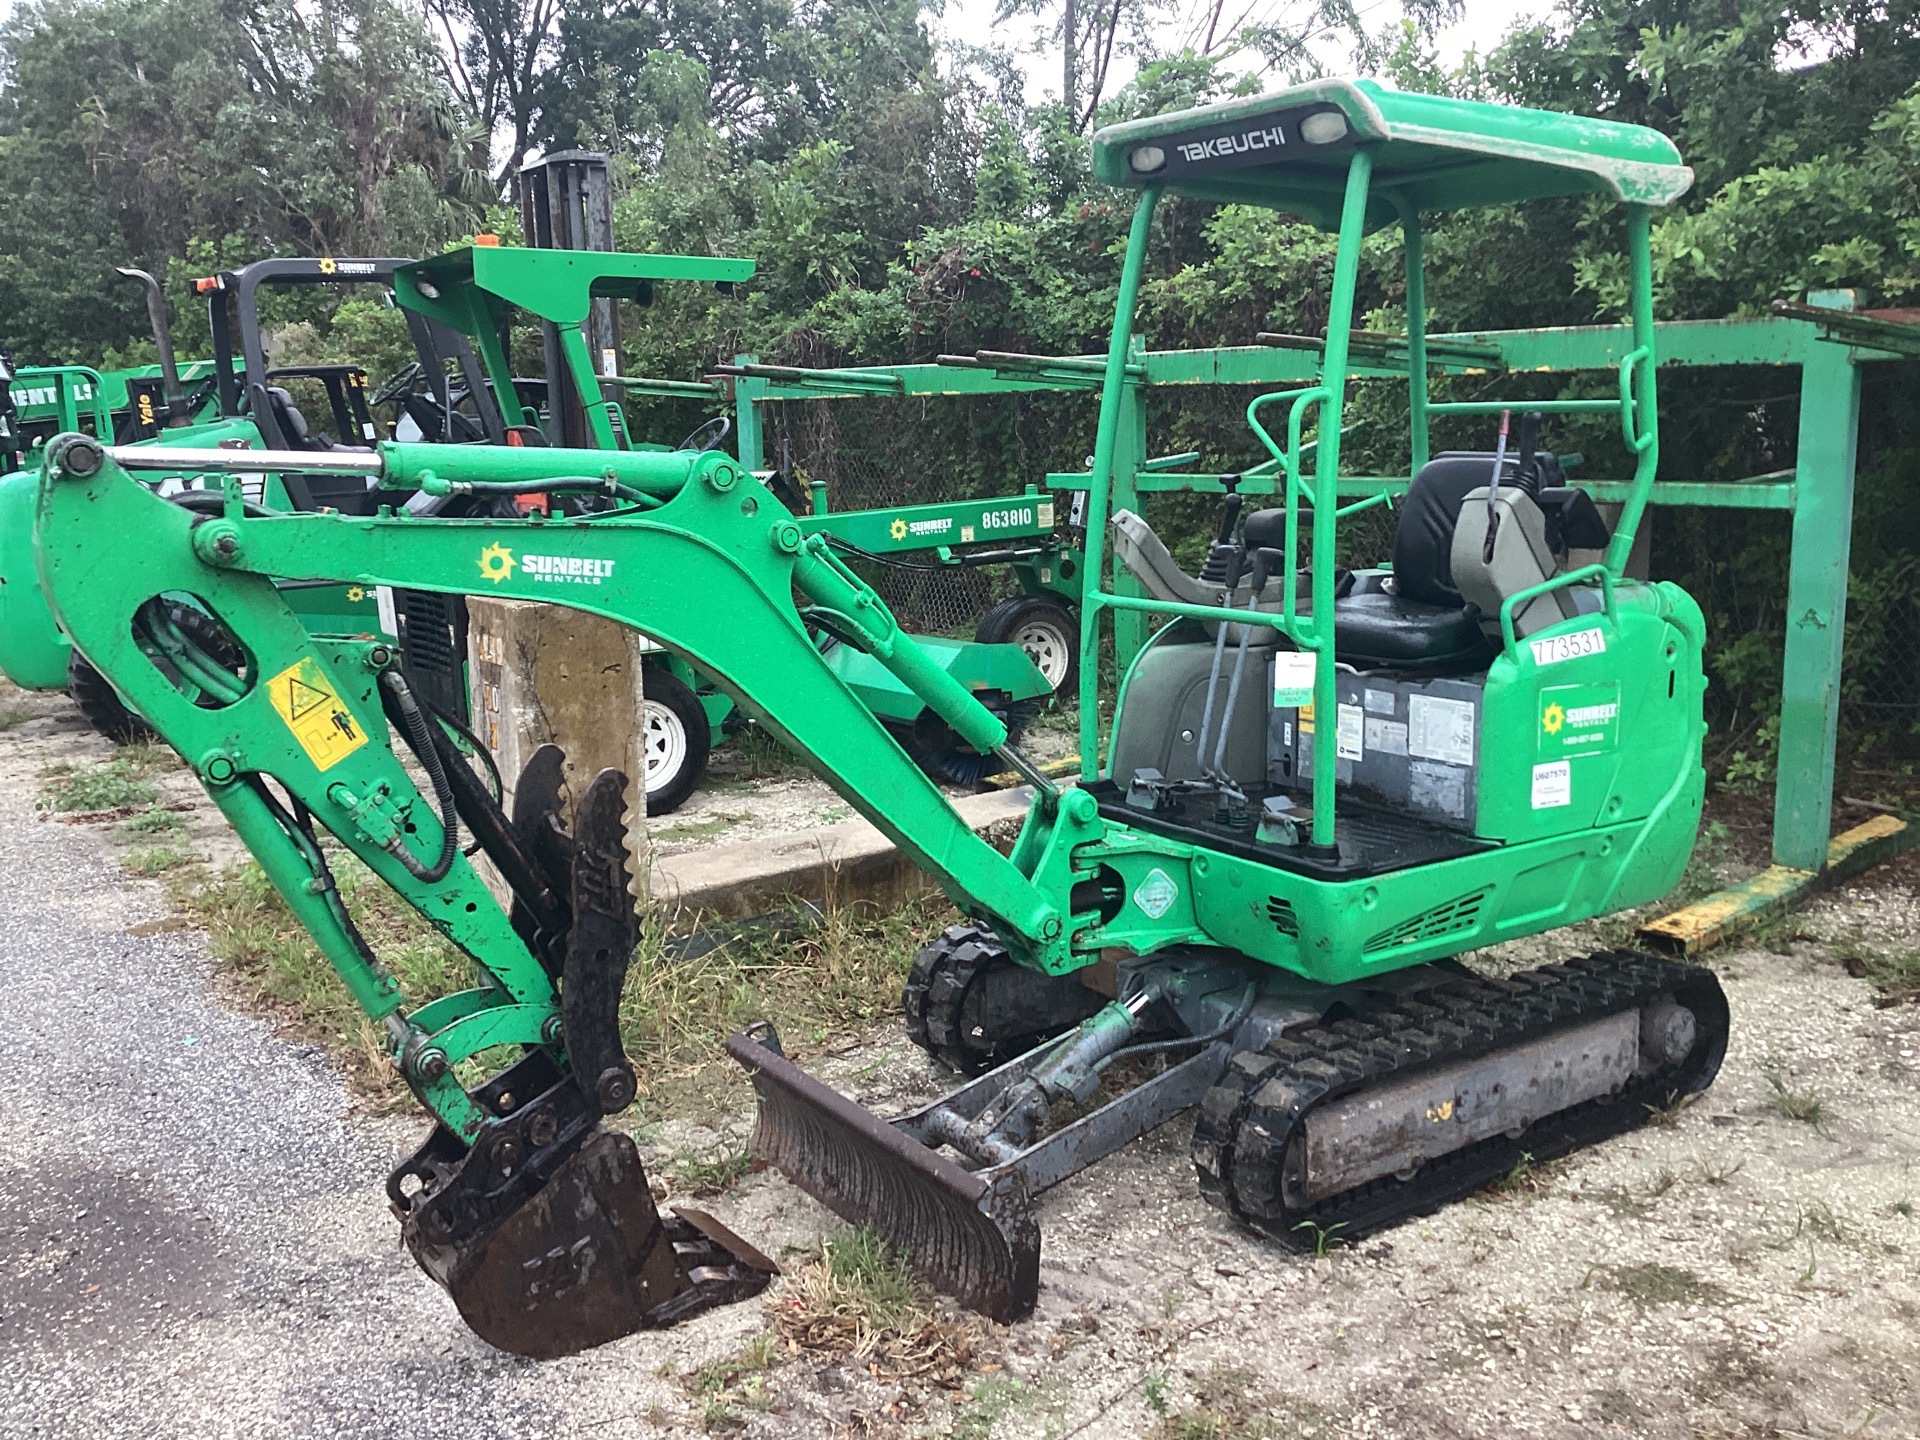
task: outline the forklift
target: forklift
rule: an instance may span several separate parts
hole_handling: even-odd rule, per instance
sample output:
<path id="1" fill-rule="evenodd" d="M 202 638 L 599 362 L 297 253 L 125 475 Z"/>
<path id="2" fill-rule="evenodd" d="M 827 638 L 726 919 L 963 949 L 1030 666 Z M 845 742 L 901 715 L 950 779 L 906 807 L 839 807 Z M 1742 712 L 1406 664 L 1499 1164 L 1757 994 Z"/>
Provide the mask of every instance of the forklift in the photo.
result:
<path id="1" fill-rule="evenodd" d="M 755 1292 L 772 1268 L 750 1245 L 698 1212 L 660 1213 L 631 1140 L 602 1122 L 633 1102 L 638 1079 L 619 1042 L 618 999 L 638 928 L 622 822 L 628 778 L 609 769 L 566 796 L 557 750 L 534 755 L 506 813 L 378 638 L 324 639 L 298 623 L 275 576 L 559 602 L 633 626 L 700 668 L 933 878 L 964 916 L 916 957 L 903 994 L 908 1034 L 967 1079 L 938 1101 L 887 1121 L 806 1074 L 763 1022 L 727 1041 L 758 1090 L 757 1153 L 843 1216 L 875 1228 L 937 1286 L 997 1320 L 1030 1314 L 1040 1285 L 1039 1199 L 1047 1189 L 1188 1109 L 1200 1195 L 1255 1232 L 1296 1248 L 1349 1241 L 1465 1195 L 1512 1169 L 1623 1133 L 1712 1083 L 1728 1043 L 1728 1005 L 1710 970 L 1613 950 L 1489 979 L 1461 956 L 1659 899 L 1691 854 L 1703 799 L 1701 611 L 1681 589 L 1624 573 L 1659 458 L 1648 222 L 1692 177 L 1667 139 L 1641 127 L 1326 81 L 1101 130 L 1096 173 L 1138 193 L 1119 289 L 1090 484 L 1080 677 L 1083 769 L 1077 786 L 1055 785 L 762 480 L 722 453 L 406 445 L 315 455 L 153 450 L 64 435 L 42 451 L 34 532 L 39 575 L 65 631 L 187 761 L 367 1013 L 435 1128 L 387 1186 L 407 1246 L 480 1336 L 527 1356 L 563 1354 Z M 1273 463 L 1217 482 L 1223 504 L 1202 573 L 1185 574 L 1143 517 L 1109 508 L 1127 348 L 1156 205 L 1167 193 L 1288 210 L 1338 236 L 1316 382 L 1255 399 L 1248 421 Z M 1575 194 L 1621 203 L 1632 290 L 1616 399 L 1535 401 L 1512 440 L 1511 402 L 1430 400 L 1419 227 L 1434 212 Z M 1393 223 L 1407 240 L 1409 333 L 1385 341 L 1409 374 L 1413 454 L 1390 570 L 1338 571 L 1339 445 L 1362 239 Z M 821 629 L 881 664 L 969 743 L 1026 777 L 1032 804 L 1010 855 L 977 837 L 812 641 Z M 406 995 L 342 906 L 322 835 L 354 855 L 474 961 L 475 984 L 448 996 Z M 193 465 L 214 488 L 245 466 L 312 464 L 396 498 L 366 514 L 256 514 L 230 484 L 219 510 L 170 506 L 137 477 L 157 464 Z M 1611 533 L 1547 448 L 1552 415 L 1617 414 L 1635 484 Z M 1106 766 L 1096 742 L 1102 623 L 1125 609 L 1165 620 L 1122 677 Z M 454 519 L 408 513 L 407 495 L 601 497 L 593 513 Z M 1493 450 L 1429 453 L 1429 422 L 1450 415 L 1502 426 Z M 511 891 L 503 905 L 468 864 L 464 831 Z M 171 618 L 183 603 L 223 637 L 212 647 Z M 1106 576 L 1115 557 L 1141 584 L 1124 594 Z M 1570 563 L 1603 537 L 1603 560 Z"/>

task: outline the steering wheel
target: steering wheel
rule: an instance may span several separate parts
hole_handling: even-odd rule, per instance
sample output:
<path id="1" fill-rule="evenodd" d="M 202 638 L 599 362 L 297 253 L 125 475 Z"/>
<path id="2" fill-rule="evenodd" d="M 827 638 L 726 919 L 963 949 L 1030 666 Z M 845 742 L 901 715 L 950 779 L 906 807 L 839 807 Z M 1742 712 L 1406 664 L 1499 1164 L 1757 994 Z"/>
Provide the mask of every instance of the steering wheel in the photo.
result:
<path id="1" fill-rule="evenodd" d="M 681 451 L 695 451 L 702 452 L 714 449 L 730 434 L 732 427 L 732 417 L 724 414 L 706 421 L 687 436 L 677 448 Z"/>
<path id="2" fill-rule="evenodd" d="M 368 399 L 369 408 L 377 408 L 411 394 L 424 372 L 424 367 L 419 361 L 403 367 L 379 386 Z"/>

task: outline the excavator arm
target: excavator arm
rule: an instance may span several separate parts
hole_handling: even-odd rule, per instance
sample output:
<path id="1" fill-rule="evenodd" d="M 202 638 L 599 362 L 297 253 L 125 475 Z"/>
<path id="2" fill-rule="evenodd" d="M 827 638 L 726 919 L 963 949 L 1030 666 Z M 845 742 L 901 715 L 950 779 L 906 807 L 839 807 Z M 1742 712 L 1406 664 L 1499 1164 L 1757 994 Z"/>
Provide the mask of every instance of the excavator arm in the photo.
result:
<path id="1" fill-rule="evenodd" d="M 697 664 L 1036 968 L 1059 972 L 1077 965 L 1066 920 L 1032 872 L 1071 867 L 1071 848 L 1097 821 L 1073 793 L 1038 804 L 1013 861 L 980 839 L 821 658 L 808 626 L 823 628 L 878 657 L 972 743 L 1030 771 L 996 719 L 919 651 L 873 592 L 809 538 L 767 489 L 723 455 L 386 445 L 378 453 L 332 457 L 113 449 L 70 435 L 46 447 L 36 514 L 36 554 L 46 595 L 72 640 L 186 760 L 371 1020 L 381 1027 L 391 1060 L 437 1126 L 388 1186 L 409 1247 L 484 1339 L 524 1354 L 562 1354 L 754 1292 L 772 1269 L 761 1255 L 697 1212 L 657 1215 L 631 1141 L 600 1126 L 636 1093 L 616 1024 L 619 993 L 636 935 L 623 824 L 625 776 L 605 770 L 577 798 L 565 828 L 558 751 L 537 754 L 518 784 L 510 817 L 407 688 L 391 646 L 375 637 L 316 639 L 289 609 L 271 577 L 389 585 L 565 604 L 633 626 Z M 393 490 L 589 491 L 611 496 L 620 508 L 587 517 L 516 522 L 249 512 L 237 494 L 192 508 L 158 497 L 128 471 L 158 462 L 175 471 L 313 467 L 316 460 L 362 471 Z M 355 927 L 339 892 L 321 833 L 366 865 L 474 963 L 475 986 L 437 997 L 408 996 Z M 511 886 L 512 904 L 503 908 L 459 850 L 463 824 Z M 395 751 L 397 734 L 429 779 L 423 794 Z"/>

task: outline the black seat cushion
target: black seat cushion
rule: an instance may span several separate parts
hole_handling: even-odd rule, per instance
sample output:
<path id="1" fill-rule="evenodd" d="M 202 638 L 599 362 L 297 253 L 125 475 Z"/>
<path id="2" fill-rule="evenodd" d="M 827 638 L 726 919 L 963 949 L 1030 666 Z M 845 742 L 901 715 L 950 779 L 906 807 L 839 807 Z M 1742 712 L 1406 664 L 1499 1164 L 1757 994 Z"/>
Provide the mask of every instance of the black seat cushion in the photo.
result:
<path id="1" fill-rule="evenodd" d="M 1351 595 L 1335 604 L 1335 660 L 1361 668 L 1435 668 L 1478 667 L 1490 659 L 1489 645 L 1477 621 L 1460 606 L 1431 605 L 1396 593 L 1377 591 Z"/>

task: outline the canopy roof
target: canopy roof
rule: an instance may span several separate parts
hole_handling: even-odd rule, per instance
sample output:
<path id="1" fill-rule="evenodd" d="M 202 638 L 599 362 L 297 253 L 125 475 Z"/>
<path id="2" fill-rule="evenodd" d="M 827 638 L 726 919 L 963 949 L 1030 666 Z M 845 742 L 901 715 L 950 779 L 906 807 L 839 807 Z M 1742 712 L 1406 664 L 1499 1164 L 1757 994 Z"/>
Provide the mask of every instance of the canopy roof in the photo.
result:
<path id="1" fill-rule="evenodd" d="M 1156 183 L 1195 197 L 1287 210 L 1325 229 L 1337 228 L 1348 161 L 1356 147 L 1367 144 L 1375 156 L 1369 229 L 1396 219 L 1396 199 L 1418 210 L 1447 210 L 1597 192 L 1644 205 L 1666 205 L 1688 190 L 1693 175 L 1670 140 L 1650 128 L 1573 115 L 1391 90 L 1365 79 L 1319 81 L 1265 94 L 1104 127 L 1093 137 L 1094 171 L 1103 182 L 1140 187 Z"/>

